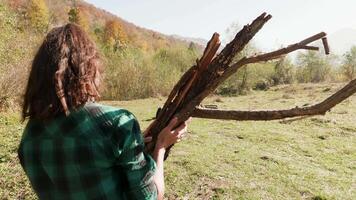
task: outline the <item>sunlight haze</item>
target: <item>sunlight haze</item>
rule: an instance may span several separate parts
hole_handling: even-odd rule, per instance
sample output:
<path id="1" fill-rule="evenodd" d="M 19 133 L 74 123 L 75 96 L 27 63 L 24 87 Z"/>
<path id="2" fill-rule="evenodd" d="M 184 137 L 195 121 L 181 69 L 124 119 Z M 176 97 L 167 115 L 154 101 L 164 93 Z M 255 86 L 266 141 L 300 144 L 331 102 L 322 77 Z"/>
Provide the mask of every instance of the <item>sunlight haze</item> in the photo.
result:
<path id="1" fill-rule="evenodd" d="M 315 33 L 322 31 L 332 34 L 343 29 L 356 29 L 356 1 L 352 0 L 290 0 L 286 1 L 276 0 L 252 0 L 248 1 L 236 0 L 158 0 L 132 0 L 128 1 L 124 0 L 86 0 L 86 1 L 111 12 L 126 20 L 131 22 L 137 25 L 167 34 L 175 34 L 187 37 L 192 37 L 209 39 L 213 32 L 218 32 L 223 34 L 228 27 L 233 23 L 237 23 L 243 25 L 250 22 L 257 16 L 263 12 L 267 12 L 273 16 L 272 20 L 258 34 L 255 41 L 260 48 L 269 49 L 295 42 Z"/>

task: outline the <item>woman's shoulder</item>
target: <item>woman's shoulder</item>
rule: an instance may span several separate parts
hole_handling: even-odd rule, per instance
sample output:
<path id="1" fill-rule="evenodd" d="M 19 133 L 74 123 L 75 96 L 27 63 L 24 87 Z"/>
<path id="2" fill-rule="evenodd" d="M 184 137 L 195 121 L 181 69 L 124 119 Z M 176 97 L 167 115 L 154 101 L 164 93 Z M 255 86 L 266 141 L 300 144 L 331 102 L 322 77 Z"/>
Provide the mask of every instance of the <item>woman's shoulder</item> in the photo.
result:
<path id="1" fill-rule="evenodd" d="M 117 144 L 122 144 L 124 147 L 123 143 L 127 144 L 136 143 L 143 143 L 140 127 L 138 121 L 134 115 L 128 110 L 123 108 L 110 106 L 97 103 L 89 103 L 91 104 L 86 104 L 85 109 L 89 112 L 91 116 L 94 116 L 96 122 L 101 128 L 104 132 L 111 133 L 115 133 L 111 135 Z M 132 140 L 133 142 L 129 142 Z"/>
<path id="2" fill-rule="evenodd" d="M 87 103 L 83 108 L 92 115 L 95 116 L 99 116 L 105 114 L 110 114 L 114 117 L 116 117 L 119 115 L 133 115 L 131 112 L 124 108 L 107 105 L 106 105 L 99 103 Z"/>
<path id="3" fill-rule="evenodd" d="M 98 103 L 88 103 L 84 106 L 84 110 L 89 113 L 90 116 L 94 118 L 100 119 L 101 118 L 105 121 L 109 121 L 115 125 L 116 126 L 120 126 L 129 122 L 133 121 L 137 121 L 136 118 L 133 113 L 128 110 L 124 108 L 111 106 Z"/>

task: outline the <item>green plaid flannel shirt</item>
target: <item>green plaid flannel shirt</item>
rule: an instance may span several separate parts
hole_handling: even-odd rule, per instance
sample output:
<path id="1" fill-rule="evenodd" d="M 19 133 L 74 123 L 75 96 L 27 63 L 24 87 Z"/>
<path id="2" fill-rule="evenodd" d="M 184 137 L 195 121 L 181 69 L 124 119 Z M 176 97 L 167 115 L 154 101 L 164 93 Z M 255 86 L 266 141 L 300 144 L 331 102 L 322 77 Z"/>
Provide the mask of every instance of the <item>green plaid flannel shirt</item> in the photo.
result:
<path id="1" fill-rule="evenodd" d="M 24 132 L 18 151 L 20 162 L 28 177 L 34 190 L 40 199 L 62 200 L 73 199 L 77 200 L 90 199 L 157 199 L 157 189 L 153 180 L 156 165 L 153 159 L 143 152 L 144 144 L 139 125 L 135 117 L 129 111 L 93 103 L 89 103 L 76 111 L 74 111 L 67 117 L 59 117 L 47 124 L 42 123 L 35 120 L 29 120 Z"/>

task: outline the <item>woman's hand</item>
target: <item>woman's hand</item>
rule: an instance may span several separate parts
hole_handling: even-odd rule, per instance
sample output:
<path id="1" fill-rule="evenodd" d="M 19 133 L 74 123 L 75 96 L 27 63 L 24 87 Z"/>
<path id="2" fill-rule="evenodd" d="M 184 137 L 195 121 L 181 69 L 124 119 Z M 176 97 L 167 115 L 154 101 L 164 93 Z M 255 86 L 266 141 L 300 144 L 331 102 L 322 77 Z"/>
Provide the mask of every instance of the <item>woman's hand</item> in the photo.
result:
<path id="1" fill-rule="evenodd" d="M 164 161 L 164 156 L 167 148 L 173 144 L 177 142 L 183 138 L 187 131 L 187 126 L 188 124 L 191 120 L 191 118 L 184 122 L 178 126 L 178 120 L 177 118 L 173 118 L 167 126 L 159 133 L 156 144 L 155 149 L 152 156 L 156 162 L 157 167 L 154 179 L 157 188 L 158 194 L 158 200 L 162 200 L 164 196 Z"/>
<path id="2" fill-rule="evenodd" d="M 157 142 L 156 144 L 156 148 L 162 148 L 166 149 L 167 148 L 173 144 L 180 141 L 185 135 L 187 132 L 187 127 L 191 120 L 191 118 L 181 124 L 176 128 L 175 128 L 178 124 L 178 120 L 175 116 L 170 122 L 160 133 L 158 136 Z"/>
<path id="3" fill-rule="evenodd" d="M 152 142 L 152 138 L 153 140 L 152 135 L 151 137 L 148 133 L 148 129 L 149 131 L 150 129 L 153 124 L 152 122 L 146 129 L 147 130 L 143 131 L 143 136 L 145 145 L 146 145 Z"/>

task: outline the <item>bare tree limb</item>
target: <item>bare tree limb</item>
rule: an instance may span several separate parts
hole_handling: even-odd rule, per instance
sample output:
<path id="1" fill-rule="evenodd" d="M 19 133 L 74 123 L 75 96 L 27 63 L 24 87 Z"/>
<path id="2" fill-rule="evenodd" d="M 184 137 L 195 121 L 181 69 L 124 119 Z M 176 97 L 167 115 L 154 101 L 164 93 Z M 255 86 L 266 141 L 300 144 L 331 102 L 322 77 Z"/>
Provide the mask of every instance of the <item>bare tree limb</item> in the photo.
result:
<path id="1" fill-rule="evenodd" d="M 301 47 L 301 49 L 309 50 L 318 51 L 319 49 L 319 47 L 309 46 L 303 46 L 305 47 Z"/>
<path id="2" fill-rule="evenodd" d="M 233 68 L 237 66 L 242 64 L 245 65 L 251 63 L 264 62 L 275 59 L 300 49 L 306 49 L 307 45 L 313 42 L 323 38 L 327 35 L 325 34 L 327 33 L 321 32 L 304 40 L 281 49 L 267 53 L 242 59 L 230 68 Z"/>
<path id="3" fill-rule="evenodd" d="M 272 16 L 264 13 L 258 17 L 249 25 L 244 26 L 242 30 L 238 32 L 234 39 L 220 52 L 210 64 L 206 72 L 201 75 L 204 76 L 204 80 L 196 84 L 192 91 L 184 103 L 184 107 L 177 112 L 176 115 L 181 121 L 185 121 L 190 117 L 196 106 L 198 106 L 202 101 L 202 100 L 215 90 L 222 81 L 220 81 L 222 73 L 230 68 L 229 65 L 232 61 L 236 54 L 242 51 L 243 49 L 254 36 L 263 26 L 266 23 L 270 20 Z"/>
<path id="4" fill-rule="evenodd" d="M 255 63 L 264 62 L 275 59 L 280 58 L 280 57 L 290 53 L 298 50 L 303 49 L 309 44 L 323 38 L 325 38 L 326 34 L 325 32 L 321 32 L 303 40 L 297 43 L 293 44 L 281 49 L 267 53 L 249 57 L 245 57 L 241 59 L 226 69 L 217 80 L 213 82 L 209 85 L 208 90 L 209 88 L 209 93 L 213 92 L 217 87 L 229 77 L 233 74 L 237 72 L 237 70 L 244 66 L 248 64 Z"/>
<path id="5" fill-rule="evenodd" d="M 298 107 L 290 109 L 284 110 L 253 111 L 224 110 L 210 109 L 200 108 L 196 108 L 192 114 L 193 117 L 214 119 L 235 120 L 241 121 L 250 120 L 258 121 L 259 120 L 274 120 L 288 118 L 304 116 L 319 115 L 323 115 L 332 108 L 346 99 L 352 95 L 356 93 L 356 79 L 350 82 L 344 87 L 323 101 L 317 104 L 311 106 L 305 107 Z"/>
<path id="6" fill-rule="evenodd" d="M 322 38 L 323 45 L 324 47 L 325 53 L 327 56 L 330 52 L 330 50 L 327 39 L 325 36 L 324 38 Z"/>

